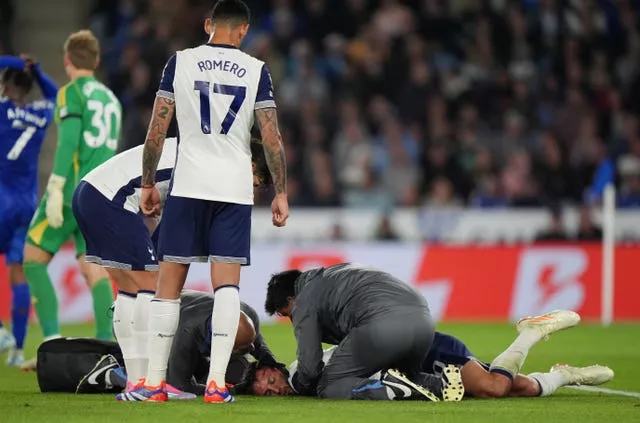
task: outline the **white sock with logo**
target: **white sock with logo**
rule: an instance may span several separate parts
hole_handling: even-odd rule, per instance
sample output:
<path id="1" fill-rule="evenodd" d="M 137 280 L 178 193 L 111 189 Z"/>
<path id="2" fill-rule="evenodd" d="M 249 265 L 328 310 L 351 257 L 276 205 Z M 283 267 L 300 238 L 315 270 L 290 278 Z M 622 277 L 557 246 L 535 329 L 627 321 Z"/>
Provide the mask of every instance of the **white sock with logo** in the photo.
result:
<path id="1" fill-rule="evenodd" d="M 513 343 L 502 353 L 493 360 L 490 367 L 490 371 L 501 373 L 506 373 L 511 376 L 511 380 L 518 374 L 524 362 L 531 347 L 537 343 L 540 339 L 540 334 L 536 331 L 526 330 L 519 334 L 519 335 Z"/>
<path id="2" fill-rule="evenodd" d="M 214 304 L 212 314 L 212 336 L 209 374 L 207 381 L 207 386 L 213 379 L 217 386 L 221 388 L 225 386 L 225 376 L 230 356 L 234 346 L 239 322 L 240 310 L 239 290 L 238 286 L 230 285 L 225 285 L 215 290 L 214 295 Z"/>
<path id="3" fill-rule="evenodd" d="M 139 291 L 136 299 L 133 316 L 133 333 L 134 341 L 137 346 L 139 356 L 138 360 L 141 371 L 140 370 L 139 378 L 146 377 L 146 373 L 148 365 L 148 356 L 147 352 L 148 346 L 148 338 L 149 320 L 151 300 L 153 299 L 154 293 L 149 291 Z"/>
<path id="4" fill-rule="evenodd" d="M 568 384 L 566 378 L 559 372 L 550 372 L 546 373 L 532 373 L 528 375 L 530 377 L 536 380 L 540 386 L 541 390 L 540 396 L 548 396 L 554 393 L 559 388 Z"/>
<path id="5" fill-rule="evenodd" d="M 174 336 L 179 322 L 180 300 L 154 299 L 150 302 L 149 327 L 149 340 L 147 349 L 148 355 L 148 366 L 146 374 L 147 376 L 146 382 L 147 386 L 157 386 L 166 379 L 166 370 Z"/>
<path id="6" fill-rule="evenodd" d="M 136 299 L 136 295 L 119 291 L 115 303 L 115 307 L 113 315 L 113 327 L 116 339 L 120 347 L 125 364 L 128 382 L 136 383 L 143 370 L 140 366 L 138 348 L 133 335 L 133 324 L 132 324 Z"/>

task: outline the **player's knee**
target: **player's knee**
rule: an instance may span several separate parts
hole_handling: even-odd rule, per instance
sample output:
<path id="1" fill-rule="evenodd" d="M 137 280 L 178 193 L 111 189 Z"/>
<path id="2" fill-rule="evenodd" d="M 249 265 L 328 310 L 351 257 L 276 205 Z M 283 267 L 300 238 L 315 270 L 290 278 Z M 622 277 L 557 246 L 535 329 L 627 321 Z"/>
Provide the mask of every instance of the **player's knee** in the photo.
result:
<path id="1" fill-rule="evenodd" d="M 93 263 L 89 263 L 84 260 L 84 258 L 79 259 L 80 265 L 80 269 L 83 276 L 86 282 L 89 287 L 93 287 L 98 281 L 109 277 L 107 271 L 101 266 L 97 264 Z"/>
<path id="2" fill-rule="evenodd" d="M 237 285 L 240 280 L 240 274 L 241 266 L 237 263 L 229 263 L 211 262 L 211 279 L 213 288 L 215 289 L 224 285 Z"/>
<path id="3" fill-rule="evenodd" d="M 137 293 L 139 289 L 137 285 L 134 281 L 130 274 L 132 272 L 128 271 L 119 269 L 106 269 L 107 273 L 110 277 L 117 285 L 119 290 L 133 294 Z"/>
<path id="4" fill-rule="evenodd" d="M 52 257 L 52 254 L 49 253 L 36 246 L 26 243 L 24 248 L 23 255 L 24 256 L 23 261 L 24 263 L 31 262 L 37 263 L 48 264 Z"/>
<path id="5" fill-rule="evenodd" d="M 155 291 L 157 286 L 158 278 L 158 271 L 135 271 L 133 272 L 129 272 L 135 284 L 139 290 L 151 291 Z"/>

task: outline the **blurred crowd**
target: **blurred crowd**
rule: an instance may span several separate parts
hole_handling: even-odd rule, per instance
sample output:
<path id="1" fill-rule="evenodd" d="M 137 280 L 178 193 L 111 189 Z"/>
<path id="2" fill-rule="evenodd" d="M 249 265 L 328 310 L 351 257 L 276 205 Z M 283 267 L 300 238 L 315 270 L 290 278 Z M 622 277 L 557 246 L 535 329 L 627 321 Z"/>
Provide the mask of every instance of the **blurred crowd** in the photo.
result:
<path id="1" fill-rule="evenodd" d="M 247 0 L 252 10 L 252 28 L 243 48 L 266 63 L 271 70 L 288 161 L 290 202 L 296 206 L 339 206 L 390 209 L 395 206 L 496 208 L 598 203 L 606 182 L 617 181 L 620 207 L 640 207 L 640 2 L 625 0 L 377 0 Z M 104 43 L 103 78 L 122 100 L 125 111 L 124 149 L 142 143 L 164 62 L 174 52 L 206 41 L 202 22 L 212 6 L 213 0 L 99 0 L 93 12 L 90 25 Z"/>
<path id="2" fill-rule="evenodd" d="M 15 54 L 13 50 L 13 39 L 12 34 L 15 15 L 15 6 L 13 0 L 0 0 L 0 55 L 9 54 Z"/>

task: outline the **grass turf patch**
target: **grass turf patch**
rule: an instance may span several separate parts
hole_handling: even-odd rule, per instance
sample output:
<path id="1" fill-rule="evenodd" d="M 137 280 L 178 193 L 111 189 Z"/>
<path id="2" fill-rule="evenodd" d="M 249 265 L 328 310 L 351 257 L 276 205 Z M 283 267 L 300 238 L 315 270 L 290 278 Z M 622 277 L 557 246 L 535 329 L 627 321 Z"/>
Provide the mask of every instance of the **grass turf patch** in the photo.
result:
<path id="1" fill-rule="evenodd" d="M 27 423 L 50 422 L 81 423 L 129 421 L 134 422 L 196 422 L 217 419 L 225 423 L 286 423 L 343 421 L 348 422 L 376 422 L 381 421 L 421 422 L 436 421 L 440 423 L 495 422 L 600 422 L 604 421 L 625 422 L 640 421 L 640 399 L 615 395 L 561 389 L 553 397 L 539 398 L 492 400 L 465 400 L 460 403 L 332 401 L 303 398 L 255 398 L 242 395 L 235 404 L 207 405 L 200 400 L 159 404 L 119 404 L 109 395 L 40 394 L 34 374 L 26 374 L 0 363 L 0 423 Z M 550 339 L 535 346 L 530 353 L 523 372 L 546 371 L 557 362 L 579 365 L 602 364 L 612 367 L 616 373 L 615 379 L 603 387 L 640 393 L 640 372 L 638 365 L 640 346 L 640 324 L 618 324 L 606 329 L 595 325 L 583 324 L 575 328 L 555 334 Z M 511 324 L 440 324 L 438 330 L 460 337 L 478 358 L 489 361 L 511 343 L 517 333 Z M 288 325 L 264 326 L 263 333 L 272 349 L 281 361 L 288 363 L 295 358 L 295 344 L 291 329 Z M 91 336 L 93 328 L 87 324 L 63 327 L 64 336 Z M 32 327 L 27 344 L 28 357 L 32 357 L 40 340 L 38 328 Z"/>

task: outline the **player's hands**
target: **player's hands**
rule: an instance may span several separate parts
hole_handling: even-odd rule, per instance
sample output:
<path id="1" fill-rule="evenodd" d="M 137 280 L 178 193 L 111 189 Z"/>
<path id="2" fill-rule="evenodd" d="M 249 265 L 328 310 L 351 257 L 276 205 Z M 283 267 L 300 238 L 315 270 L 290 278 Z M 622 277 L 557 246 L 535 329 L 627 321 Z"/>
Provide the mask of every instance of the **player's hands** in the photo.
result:
<path id="1" fill-rule="evenodd" d="M 45 211 L 49 226 L 55 228 L 59 228 L 64 224 L 63 212 L 64 196 L 63 191 L 66 179 L 66 178 L 53 174 L 50 177 L 47 187 L 47 193 L 48 197 L 46 202 Z"/>
<path id="2" fill-rule="evenodd" d="M 289 215 L 288 198 L 286 194 L 277 194 L 272 202 L 272 221 L 273 225 L 277 227 L 281 227 L 285 226 Z"/>
<path id="3" fill-rule="evenodd" d="M 159 192 L 157 188 L 154 186 L 152 187 L 148 187 L 142 188 L 140 203 L 140 208 L 144 215 L 151 217 L 156 217 L 160 215 L 161 209 L 161 200 Z"/>
<path id="4" fill-rule="evenodd" d="M 27 72 L 31 72 L 32 70 L 37 64 L 38 63 L 36 58 L 32 56 L 27 54 L 21 53 L 19 57 L 25 62 L 25 69 L 23 69 Z"/>

